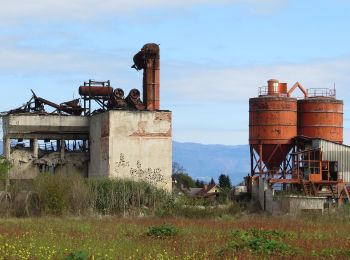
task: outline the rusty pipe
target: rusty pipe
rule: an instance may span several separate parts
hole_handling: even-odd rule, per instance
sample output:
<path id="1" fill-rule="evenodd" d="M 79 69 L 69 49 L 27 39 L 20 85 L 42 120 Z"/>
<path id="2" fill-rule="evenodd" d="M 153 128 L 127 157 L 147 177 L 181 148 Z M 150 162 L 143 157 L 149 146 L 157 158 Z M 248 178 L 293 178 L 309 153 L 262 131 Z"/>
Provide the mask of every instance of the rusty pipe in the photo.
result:
<path id="1" fill-rule="evenodd" d="M 290 97 L 292 93 L 293 93 L 296 88 L 299 88 L 302 92 L 304 94 L 304 98 L 307 98 L 308 96 L 308 94 L 304 87 L 298 82 L 296 82 L 289 91 L 288 90 L 287 96 Z"/>
<path id="2" fill-rule="evenodd" d="M 79 93 L 81 96 L 98 97 L 104 97 L 109 96 L 113 93 L 113 89 L 112 87 L 108 87 L 90 86 L 80 86 L 79 89 Z"/>
<path id="3" fill-rule="evenodd" d="M 143 101 L 146 106 L 146 110 L 158 110 L 160 107 L 160 54 L 159 45 L 154 43 L 148 43 L 143 46 L 141 50 L 133 57 L 134 64 L 135 65 L 131 66 L 137 70 L 143 69 Z"/>

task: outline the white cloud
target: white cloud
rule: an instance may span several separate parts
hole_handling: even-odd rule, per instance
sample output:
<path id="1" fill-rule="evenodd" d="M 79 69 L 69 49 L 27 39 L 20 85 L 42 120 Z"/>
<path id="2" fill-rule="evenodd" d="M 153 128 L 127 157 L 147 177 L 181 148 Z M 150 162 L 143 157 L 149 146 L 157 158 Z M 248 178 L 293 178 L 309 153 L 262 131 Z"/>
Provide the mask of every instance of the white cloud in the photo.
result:
<path id="1" fill-rule="evenodd" d="M 350 94 L 347 90 L 350 83 L 350 57 L 337 58 L 318 60 L 302 63 L 282 63 L 266 65 L 250 65 L 238 67 L 210 67 L 205 64 L 193 64 L 189 63 L 173 64 L 169 60 L 162 62 L 161 72 L 162 76 L 162 96 L 171 96 L 174 101 L 189 102 L 225 102 L 244 101 L 251 97 L 257 96 L 259 87 L 266 85 L 266 81 L 271 78 L 276 78 L 283 82 L 287 82 L 291 87 L 297 80 L 306 88 L 331 88 L 335 82 L 339 98 L 350 99 Z M 7 62 L 0 63 L 0 75 L 6 76 L 11 75 L 17 75 L 41 77 L 47 75 L 59 76 L 80 74 L 98 76 L 109 79 L 117 78 L 123 79 L 123 83 L 130 81 L 137 87 L 141 74 L 129 68 L 132 64 L 132 56 L 139 50 L 130 51 L 130 55 L 123 55 L 129 58 L 115 56 L 110 53 L 97 53 L 93 52 L 64 50 L 57 52 L 48 52 L 24 48 L 10 48 L 0 43 L 0 57 Z"/>
<path id="2" fill-rule="evenodd" d="M 333 84 L 336 83 L 337 98 L 344 100 L 344 142 L 348 143 L 350 139 L 350 93 L 348 89 L 350 82 L 350 57 L 342 57 L 344 58 L 317 60 L 304 63 L 297 63 L 293 64 L 287 63 L 229 68 L 209 68 L 199 65 L 196 67 L 187 65 L 166 67 L 163 63 L 162 76 L 162 95 L 167 98 L 171 97 L 170 102 L 194 105 L 187 107 L 186 118 L 193 118 L 194 124 L 188 123 L 188 127 L 192 126 L 192 131 L 187 128 L 179 129 L 177 124 L 173 127 L 176 140 L 209 143 L 238 144 L 246 143 L 248 138 L 248 99 L 257 96 L 259 87 L 266 84 L 267 79 L 276 78 L 283 82 L 287 82 L 290 88 L 297 80 L 306 88 L 333 88 Z M 197 119 L 200 115 L 204 117 L 211 123 L 207 130 L 203 130 Z M 174 104 L 174 120 L 178 114 L 183 115 L 180 108 L 176 109 Z M 302 97 L 302 92 L 294 91 L 296 96 Z M 215 115 L 223 120 L 213 120 Z M 201 113 L 195 108 L 201 106 Z M 228 129 L 216 129 L 223 126 Z M 183 120 L 177 119 L 180 125 Z M 227 107 L 231 104 L 232 110 Z"/>
<path id="3" fill-rule="evenodd" d="M 237 4 L 246 5 L 254 10 L 255 9 L 259 10 L 268 9 L 272 10 L 276 7 L 279 7 L 288 0 L 219 0 L 215 1 L 209 0 L 178 0 L 174 1 L 154 0 L 145 0 L 141 1 L 133 0 L 65 0 L 58 1 L 48 0 L 25 0 L 27 1 L 18 0 L 6 1 L 1 1 L 0 16 L 2 20 L 10 18 L 21 19 L 29 17 L 30 18 L 57 18 L 62 19 L 66 18 L 83 19 L 83 20 L 102 15 L 116 15 L 132 13 L 143 9 L 156 8 L 181 8 L 190 6 L 206 4 L 207 5 Z"/>
<path id="4" fill-rule="evenodd" d="M 286 63 L 266 65 L 238 67 L 234 68 L 208 68 L 203 66 L 191 67 L 182 66 L 182 68 L 175 67 L 174 70 L 165 67 L 167 77 L 163 80 L 163 84 L 174 97 L 186 98 L 192 100 L 207 102 L 214 101 L 218 102 L 223 101 L 242 101 L 246 100 L 250 97 L 255 97 L 258 93 L 258 87 L 265 85 L 267 80 L 271 78 L 276 78 L 283 82 L 287 82 L 290 88 L 297 80 L 306 88 L 333 88 L 333 84 L 336 83 L 337 92 L 339 98 L 349 99 L 350 95 L 347 90 L 350 83 L 350 75 L 348 72 L 350 69 L 350 57 L 343 57 L 344 58 L 318 60 L 304 63 L 296 63 L 292 64 Z M 174 74 L 177 76 L 172 78 L 170 74 Z"/>
<path id="5" fill-rule="evenodd" d="M 347 107 L 350 103 L 350 94 L 347 89 L 350 84 L 350 57 L 318 60 L 302 63 L 284 63 L 265 65 L 253 65 L 241 67 L 209 67 L 203 64 L 194 65 L 189 63 L 173 64 L 168 60 L 162 62 L 161 69 L 161 82 L 162 108 L 167 109 L 170 105 L 174 111 L 174 117 L 177 121 L 174 125 L 174 135 L 176 140 L 209 143 L 216 143 L 237 144 L 246 142 L 248 122 L 243 121 L 248 119 L 247 109 L 249 98 L 258 96 L 258 87 L 265 85 L 268 78 L 276 78 L 291 85 L 298 81 L 306 88 L 331 87 L 336 83 L 338 98 L 345 101 L 344 111 L 345 141 L 349 139 L 348 131 L 350 124 L 349 117 L 350 111 Z M 132 55 L 139 50 L 130 53 L 130 59 L 117 59 L 108 54 L 102 56 L 91 53 L 78 53 L 70 52 L 48 53 L 26 49 L 18 49 L 0 48 L 0 56 L 8 62 L 0 63 L 0 72 L 3 77 L 19 74 L 24 77 L 17 77 L 16 82 L 7 82 L 6 87 L 12 90 L 3 97 L 0 111 L 15 107 L 23 103 L 30 94 L 28 88 L 34 88 L 38 94 L 53 101 L 60 102 L 70 98 L 70 94 L 76 89 L 81 80 L 97 77 L 102 80 L 111 79 L 113 83 L 118 83 L 117 87 L 123 87 L 126 91 L 132 87 L 141 88 L 142 73 L 130 69 Z M 208 130 L 203 130 L 200 120 L 210 120 L 215 127 L 227 126 L 225 129 L 215 129 L 208 126 Z M 40 83 L 43 77 L 53 82 L 48 86 Z M 186 123 L 186 117 L 191 123 L 184 130 L 178 127 Z M 213 117 L 217 114 L 224 119 L 215 121 Z M 176 117 L 184 115 L 183 110 L 187 110 L 184 118 Z M 239 126 L 234 125 L 233 121 L 239 122 Z M 190 120 L 202 116 L 199 120 Z M 198 112 L 197 106 L 203 108 Z M 233 118 L 226 123 L 225 119 Z M 232 110 L 227 108 L 232 105 Z M 175 105 L 179 102 L 183 105 Z M 186 109 L 180 109 L 186 105 Z M 192 126 L 192 130 L 187 129 Z M 217 107 L 216 111 L 213 107 Z"/>
<path id="6" fill-rule="evenodd" d="M 133 62 L 131 57 L 129 63 L 117 59 L 111 55 L 105 55 L 92 53 L 67 51 L 51 52 L 39 51 L 27 48 L 26 49 L 14 48 L 0 48 L 0 57 L 7 62 L 0 63 L 0 74 L 22 74 L 26 75 L 34 73 L 49 74 L 58 74 L 87 72 L 113 70 L 127 66 Z M 104 66 L 104 64 L 108 64 L 108 66 Z"/>

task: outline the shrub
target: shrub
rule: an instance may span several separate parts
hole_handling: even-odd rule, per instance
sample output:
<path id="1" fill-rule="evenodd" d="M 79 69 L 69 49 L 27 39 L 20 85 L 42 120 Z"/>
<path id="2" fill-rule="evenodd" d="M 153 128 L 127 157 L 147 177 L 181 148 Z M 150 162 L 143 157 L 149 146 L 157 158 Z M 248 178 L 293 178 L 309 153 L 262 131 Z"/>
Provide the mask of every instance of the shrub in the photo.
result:
<path id="1" fill-rule="evenodd" d="M 48 214 L 61 215 L 66 212 L 80 215 L 89 209 L 91 202 L 90 190 L 85 181 L 79 174 L 62 174 L 60 173 L 56 174 L 44 173 L 39 175 L 34 181 L 34 190 L 38 193 L 41 203 L 42 211 Z"/>
<path id="2" fill-rule="evenodd" d="M 70 184 L 67 177 L 63 174 L 57 174 L 53 175 L 49 173 L 43 173 L 38 176 L 35 180 L 35 187 L 36 191 L 39 195 L 41 202 L 42 207 L 44 212 L 55 215 L 61 215 L 67 208 L 68 196 L 69 192 Z"/>
<path id="3" fill-rule="evenodd" d="M 85 251 L 80 251 L 72 253 L 71 253 L 63 259 L 66 260 L 86 260 L 90 259 L 90 258 L 89 254 Z"/>
<path id="4" fill-rule="evenodd" d="M 216 205 L 214 201 L 208 200 L 201 198 L 176 197 L 175 197 L 172 201 L 173 205 L 167 209 L 168 214 L 175 216 L 190 218 L 220 218 L 228 216 L 233 216 L 238 214 L 242 212 L 241 206 L 235 202 L 231 202 L 225 205 Z"/>
<path id="5" fill-rule="evenodd" d="M 67 206 L 68 208 L 71 213 L 80 215 L 86 213 L 91 207 L 92 200 L 92 196 L 89 187 L 86 182 L 86 179 L 85 179 L 81 176 L 77 174 L 72 175 L 74 176 L 69 176 L 69 180 L 70 186 L 68 190 L 67 199 L 68 197 Z"/>
<path id="6" fill-rule="evenodd" d="M 5 188 L 6 189 L 8 178 L 8 171 L 12 166 L 10 162 L 4 158 L 5 157 L 0 156 L 0 188 L 3 189 Z"/>
<path id="7" fill-rule="evenodd" d="M 165 191 L 157 188 L 150 184 L 145 182 L 137 182 L 129 180 L 111 179 L 89 179 L 88 182 L 92 196 L 92 203 L 94 211 L 104 214 L 120 214 L 137 215 L 147 210 L 154 212 L 161 208 L 165 208 L 170 195 Z"/>
<path id="8" fill-rule="evenodd" d="M 228 214 L 232 215 L 236 215 L 241 213 L 243 210 L 242 206 L 239 203 L 235 202 L 231 202 L 229 205 L 227 210 Z"/>
<path id="9" fill-rule="evenodd" d="M 279 231 L 273 230 L 266 230 L 260 229 L 252 228 L 246 231 L 237 229 L 232 231 L 232 239 L 225 248 L 219 251 L 220 255 L 228 251 L 235 251 L 247 249 L 257 254 L 270 255 L 293 255 L 299 252 L 297 249 L 292 247 L 282 240 L 287 237 L 287 234 Z"/>
<path id="10" fill-rule="evenodd" d="M 343 252 L 341 251 L 343 250 L 332 248 L 324 248 L 326 249 L 322 249 L 320 253 L 320 256 L 325 257 L 329 259 L 330 258 L 334 258 Z M 345 253 L 346 255 L 346 252 Z"/>
<path id="11" fill-rule="evenodd" d="M 12 202 L 12 198 L 10 193 L 5 191 L 0 191 L 0 216 L 4 216 L 8 217 L 11 213 Z"/>
<path id="12" fill-rule="evenodd" d="M 173 236 L 177 235 L 179 231 L 177 228 L 169 224 L 164 224 L 160 226 L 152 226 L 148 228 L 147 235 L 150 236 L 158 238 L 161 238 Z"/>

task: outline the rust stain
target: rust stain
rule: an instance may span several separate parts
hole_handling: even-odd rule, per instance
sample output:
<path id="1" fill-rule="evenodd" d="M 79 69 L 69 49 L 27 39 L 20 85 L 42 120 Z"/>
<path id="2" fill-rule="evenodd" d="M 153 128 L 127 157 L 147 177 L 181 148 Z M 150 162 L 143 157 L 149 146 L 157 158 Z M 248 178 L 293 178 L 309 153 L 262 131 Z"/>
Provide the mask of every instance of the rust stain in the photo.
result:
<path id="1" fill-rule="evenodd" d="M 298 134 L 306 136 L 312 138 L 320 138 L 339 143 L 343 143 L 343 102 L 334 98 L 328 98 L 320 97 L 318 98 L 314 98 L 299 100 L 298 103 Z"/>
<path id="2" fill-rule="evenodd" d="M 138 129 L 133 133 L 129 136 L 140 137 L 171 137 L 172 133 L 171 124 L 169 127 L 167 131 L 165 132 L 157 132 L 159 133 L 149 132 L 145 130 L 147 123 L 146 121 L 140 121 L 138 124 Z"/>
<path id="3" fill-rule="evenodd" d="M 155 116 L 155 121 L 162 121 L 164 120 L 170 122 L 172 121 L 172 117 L 171 113 L 156 113 Z"/>
<path id="4" fill-rule="evenodd" d="M 105 115 L 105 116 L 102 117 L 101 128 L 101 137 L 105 137 L 109 136 L 110 132 L 109 134 L 109 117 Z"/>
<path id="5" fill-rule="evenodd" d="M 109 139 L 108 137 L 104 137 L 100 139 L 101 149 L 101 155 L 103 160 L 107 160 L 108 159 L 109 151 Z"/>

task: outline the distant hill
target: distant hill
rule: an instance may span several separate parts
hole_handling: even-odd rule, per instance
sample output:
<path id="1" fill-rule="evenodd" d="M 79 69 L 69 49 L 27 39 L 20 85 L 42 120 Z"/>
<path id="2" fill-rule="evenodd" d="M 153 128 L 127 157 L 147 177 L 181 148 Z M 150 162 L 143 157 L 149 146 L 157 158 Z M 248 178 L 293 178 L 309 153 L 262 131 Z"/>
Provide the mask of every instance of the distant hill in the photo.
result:
<path id="1" fill-rule="evenodd" d="M 247 176 L 250 170 L 249 147 L 248 145 L 229 146 L 225 145 L 207 145 L 195 143 L 182 143 L 173 141 L 173 161 L 178 163 L 184 167 L 190 176 L 196 179 L 198 178 L 205 181 L 209 181 L 212 176 L 216 182 L 219 175 L 222 173 L 229 175 L 233 184 L 237 184 L 242 181 L 244 176 Z"/>
<path id="2" fill-rule="evenodd" d="M 212 176 L 216 182 L 220 173 L 228 174 L 230 177 L 233 184 L 236 184 L 242 181 L 243 177 L 246 176 L 249 171 L 250 164 L 249 157 L 249 146 L 247 145 L 232 146 L 220 145 L 207 145 L 195 143 L 182 143 L 173 141 L 173 160 L 183 166 L 191 177 L 209 182 Z M 0 154 L 3 154 L 3 141 L 0 141 Z"/>

